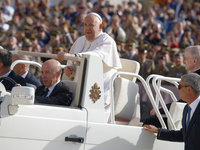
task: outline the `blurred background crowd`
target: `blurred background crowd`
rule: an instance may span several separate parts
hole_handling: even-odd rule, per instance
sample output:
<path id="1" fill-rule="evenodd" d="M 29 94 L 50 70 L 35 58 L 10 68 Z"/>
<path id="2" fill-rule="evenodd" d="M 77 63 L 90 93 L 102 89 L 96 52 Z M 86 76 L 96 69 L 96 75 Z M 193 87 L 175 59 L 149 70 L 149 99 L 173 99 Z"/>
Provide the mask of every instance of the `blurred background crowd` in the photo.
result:
<path id="1" fill-rule="evenodd" d="M 83 19 L 88 12 L 97 12 L 103 18 L 104 31 L 114 38 L 117 44 L 118 51 L 121 58 L 136 60 L 140 63 L 141 68 L 139 74 L 146 79 L 147 76 L 153 73 L 166 76 L 177 77 L 187 73 L 184 64 L 184 48 L 188 46 L 196 45 L 200 44 L 200 0 L 157 0 L 147 1 L 122 0 L 120 4 L 114 5 L 108 0 L 81 0 L 77 2 L 68 3 L 67 0 L 61 0 L 57 5 L 48 0 L 4 0 L 0 2 L 0 45 L 9 50 L 22 50 L 36 52 L 51 53 L 56 54 L 61 51 L 69 52 L 72 45 L 77 38 L 83 35 Z M 30 60 L 41 62 L 45 61 L 45 59 L 40 60 L 34 57 Z M 34 74 L 39 77 L 35 72 Z"/>

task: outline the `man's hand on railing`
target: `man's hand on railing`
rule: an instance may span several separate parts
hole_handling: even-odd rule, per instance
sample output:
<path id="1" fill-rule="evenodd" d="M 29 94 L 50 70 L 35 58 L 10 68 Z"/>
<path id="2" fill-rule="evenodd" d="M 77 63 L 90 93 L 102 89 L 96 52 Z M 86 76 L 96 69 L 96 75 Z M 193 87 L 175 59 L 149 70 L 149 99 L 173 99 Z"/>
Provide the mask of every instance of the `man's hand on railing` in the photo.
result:
<path id="1" fill-rule="evenodd" d="M 61 62 L 63 59 L 64 61 L 64 57 L 67 56 L 76 56 L 73 54 L 71 54 L 63 52 L 59 52 L 57 55 L 59 61 Z"/>

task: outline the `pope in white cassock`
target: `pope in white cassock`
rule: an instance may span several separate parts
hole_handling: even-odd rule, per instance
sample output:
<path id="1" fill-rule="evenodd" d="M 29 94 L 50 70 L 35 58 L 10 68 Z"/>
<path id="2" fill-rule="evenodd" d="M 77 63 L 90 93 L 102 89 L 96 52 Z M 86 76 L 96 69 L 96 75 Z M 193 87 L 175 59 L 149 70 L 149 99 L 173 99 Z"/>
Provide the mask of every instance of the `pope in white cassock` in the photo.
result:
<path id="1" fill-rule="evenodd" d="M 121 64 L 117 50 L 116 44 L 112 37 L 111 37 L 107 34 L 102 32 L 103 25 L 102 22 L 102 18 L 96 13 L 88 13 L 84 19 L 84 36 L 81 37 L 76 40 L 71 49 L 69 53 L 60 52 L 58 55 L 59 62 L 60 61 L 64 60 L 64 56 L 77 56 L 81 57 L 82 54 L 94 53 L 98 55 L 102 59 L 103 63 L 103 69 L 104 77 L 103 75 L 104 83 L 104 103 L 105 107 L 106 121 L 110 120 L 109 119 L 110 113 L 110 103 L 109 86 L 109 82 L 112 75 L 118 70 L 115 70 L 121 68 Z M 67 66 L 65 69 L 65 73 L 67 76 L 71 76 L 74 72 L 74 68 L 72 64 L 72 60 L 67 62 Z M 75 81 L 77 81 L 77 73 L 74 78 Z"/>

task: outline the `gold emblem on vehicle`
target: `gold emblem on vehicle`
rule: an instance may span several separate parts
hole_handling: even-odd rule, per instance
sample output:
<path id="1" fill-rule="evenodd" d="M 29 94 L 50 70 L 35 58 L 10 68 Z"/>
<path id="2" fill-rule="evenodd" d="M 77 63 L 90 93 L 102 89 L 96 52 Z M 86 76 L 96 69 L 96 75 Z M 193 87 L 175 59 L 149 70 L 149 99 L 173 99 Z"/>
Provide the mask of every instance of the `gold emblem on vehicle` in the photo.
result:
<path id="1" fill-rule="evenodd" d="M 90 90 L 91 94 L 89 95 L 90 97 L 94 102 L 94 103 L 101 97 L 100 92 L 101 94 L 100 87 L 99 88 L 97 83 L 95 83 L 93 87 L 92 85 L 92 89 Z"/>

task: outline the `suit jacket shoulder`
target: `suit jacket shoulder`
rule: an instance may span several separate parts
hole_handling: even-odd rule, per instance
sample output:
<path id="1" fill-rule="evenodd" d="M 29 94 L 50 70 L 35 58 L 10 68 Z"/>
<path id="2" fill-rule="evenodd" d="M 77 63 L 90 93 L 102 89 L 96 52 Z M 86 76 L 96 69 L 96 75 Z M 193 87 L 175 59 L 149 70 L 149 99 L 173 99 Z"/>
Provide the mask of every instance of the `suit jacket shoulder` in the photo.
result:
<path id="1" fill-rule="evenodd" d="M 41 86 L 41 84 L 35 76 L 29 72 L 28 72 L 27 76 L 25 78 L 26 83 L 29 83 L 35 85 L 36 87 Z"/>
<path id="2" fill-rule="evenodd" d="M 56 85 L 54 89 L 51 93 L 50 96 L 56 95 L 57 93 L 61 93 L 66 91 L 70 91 L 69 87 L 64 83 L 62 81 L 60 82 Z"/>
<path id="3" fill-rule="evenodd" d="M 26 82 L 25 82 L 24 78 L 18 75 L 13 71 L 11 71 L 11 73 L 7 76 L 9 77 L 16 81 L 18 83 L 24 86 L 26 86 Z"/>
<path id="4" fill-rule="evenodd" d="M 199 69 L 194 72 L 195 73 L 196 73 L 200 75 L 200 69 Z"/>
<path id="5" fill-rule="evenodd" d="M 23 85 L 21 86 L 26 86 L 26 84 L 25 79 L 20 76 L 14 73 L 16 72 L 12 71 L 11 71 L 9 75 L 8 76 L 8 77 L 13 79 L 16 83 Z M 5 80 L 1 83 L 3 83 L 6 89 L 6 90 L 11 91 L 11 89 L 16 85 L 14 85 L 10 82 L 6 80 Z"/>

